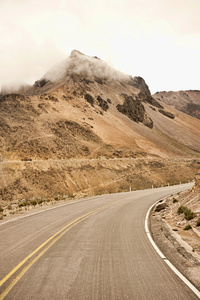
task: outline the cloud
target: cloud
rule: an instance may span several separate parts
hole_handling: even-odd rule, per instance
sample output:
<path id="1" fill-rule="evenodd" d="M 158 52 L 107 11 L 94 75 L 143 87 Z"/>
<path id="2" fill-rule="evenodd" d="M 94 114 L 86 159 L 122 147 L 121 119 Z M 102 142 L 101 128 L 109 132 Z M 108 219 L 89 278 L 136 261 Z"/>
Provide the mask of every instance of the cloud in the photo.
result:
<path id="1" fill-rule="evenodd" d="M 130 78 L 126 75 L 114 69 L 105 62 L 100 59 L 97 57 L 91 57 L 87 56 L 76 50 L 73 50 L 70 56 L 47 72 L 43 77 L 45 79 L 52 81 L 56 81 L 61 79 L 65 77 L 66 75 L 71 74 L 79 74 L 85 76 L 101 78 L 112 79 L 116 80 L 119 79 L 128 79 Z"/>
<path id="2" fill-rule="evenodd" d="M 50 68 L 66 58 L 74 48 L 86 54 L 100 57 L 117 69 L 134 76 L 140 75 L 145 79 L 152 90 L 184 88 L 190 86 L 197 89 L 199 84 L 195 71 L 200 68 L 199 62 L 200 44 L 199 32 L 200 28 L 199 16 L 200 10 L 200 0 L 154 0 L 150 1 L 146 0 L 109 0 L 63 1 L 44 0 L 37 3 L 33 0 L 0 0 L 0 51 L 1 55 L 0 64 L 0 85 L 12 81 L 20 80 L 31 84 L 42 76 Z M 183 79 L 183 63 L 185 66 L 184 71 L 185 75 Z"/>

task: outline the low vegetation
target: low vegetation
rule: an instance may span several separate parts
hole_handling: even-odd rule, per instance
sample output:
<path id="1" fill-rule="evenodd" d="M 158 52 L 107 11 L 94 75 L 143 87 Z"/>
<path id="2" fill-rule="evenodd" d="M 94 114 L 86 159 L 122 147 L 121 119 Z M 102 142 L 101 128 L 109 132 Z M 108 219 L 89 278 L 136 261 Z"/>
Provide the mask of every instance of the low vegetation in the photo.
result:
<path id="1" fill-rule="evenodd" d="M 190 230 L 192 228 L 190 224 L 187 224 L 184 228 L 185 231 Z"/>
<path id="2" fill-rule="evenodd" d="M 187 208 L 184 212 L 185 218 L 186 220 L 190 220 L 194 218 L 194 212 Z"/>
<path id="3" fill-rule="evenodd" d="M 177 203 L 179 201 L 177 199 L 173 198 L 173 203 Z"/>
<path id="4" fill-rule="evenodd" d="M 182 205 L 178 208 L 177 213 L 180 214 L 184 213 L 185 218 L 186 220 L 190 220 L 194 218 L 194 212 L 190 209 L 185 206 L 182 206 Z"/>
<path id="5" fill-rule="evenodd" d="M 184 213 L 184 210 L 188 207 L 186 207 L 182 205 L 178 208 L 177 213 L 179 214 Z"/>
<path id="6" fill-rule="evenodd" d="M 30 206 L 30 201 L 23 201 L 19 203 L 18 206 L 21 207 Z"/>
<path id="7" fill-rule="evenodd" d="M 31 200 L 30 204 L 33 206 L 36 206 L 37 205 L 37 201 L 35 200 Z"/>

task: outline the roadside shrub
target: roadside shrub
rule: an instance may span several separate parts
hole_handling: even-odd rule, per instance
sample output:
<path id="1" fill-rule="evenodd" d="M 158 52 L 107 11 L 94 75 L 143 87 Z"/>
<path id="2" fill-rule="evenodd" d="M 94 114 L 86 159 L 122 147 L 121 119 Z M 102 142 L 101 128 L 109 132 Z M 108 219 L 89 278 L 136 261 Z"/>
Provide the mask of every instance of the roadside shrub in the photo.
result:
<path id="1" fill-rule="evenodd" d="M 184 212 L 185 218 L 186 220 L 190 220 L 194 218 L 194 213 L 190 210 L 192 209 L 186 208 L 186 210 Z"/>
<path id="2" fill-rule="evenodd" d="M 28 201 L 25 201 L 21 202 L 17 205 L 20 207 L 25 207 L 30 205 L 30 202 Z"/>
<path id="3" fill-rule="evenodd" d="M 177 203 L 179 201 L 177 199 L 173 198 L 173 203 Z"/>
<path id="4" fill-rule="evenodd" d="M 197 221 L 196 226 L 200 226 L 200 217 Z"/>
<path id="5" fill-rule="evenodd" d="M 41 199 L 40 200 L 39 199 L 37 203 L 39 204 L 42 204 L 43 202 L 43 200 Z"/>
<path id="6" fill-rule="evenodd" d="M 187 224 L 184 228 L 184 230 L 190 230 L 192 228 L 190 224 Z"/>
<path id="7" fill-rule="evenodd" d="M 3 209 L 0 205 L 0 213 L 4 212 L 3 211 Z"/>
<path id="8" fill-rule="evenodd" d="M 37 201 L 35 200 L 31 200 L 30 204 L 33 206 L 36 206 L 37 205 Z"/>
<path id="9" fill-rule="evenodd" d="M 179 214 L 184 213 L 185 209 L 187 209 L 187 207 L 181 205 L 178 209 L 177 212 Z"/>
<path id="10" fill-rule="evenodd" d="M 10 210 L 12 210 L 12 205 L 8 205 L 7 209 Z"/>
<path id="11" fill-rule="evenodd" d="M 185 206 L 182 206 L 182 205 L 178 208 L 177 213 L 179 214 L 184 213 L 185 218 L 186 220 L 190 220 L 194 218 L 194 212 L 190 211 L 192 210 L 190 209 Z"/>

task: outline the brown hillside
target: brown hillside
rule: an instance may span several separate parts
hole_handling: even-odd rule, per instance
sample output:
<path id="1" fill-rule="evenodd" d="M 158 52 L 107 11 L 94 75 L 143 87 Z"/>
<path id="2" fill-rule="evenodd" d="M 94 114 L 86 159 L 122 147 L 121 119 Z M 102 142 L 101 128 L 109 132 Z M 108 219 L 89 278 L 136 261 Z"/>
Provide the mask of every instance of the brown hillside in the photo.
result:
<path id="1" fill-rule="evenodd" d="M 31 87 L 24 88 L 13 94 L 2 93 L 0 97 L 0 143 L 1 147 L 0 180 L 0 199 L 5 200 L 16 200 L 33 197 L 52 197 L 83 193 L 88 194 L 125 190 L 130 188 L 142 188 L 188 180 L 193 178 L 199 167 L 200 150 L 200 121 L 184 114 L 159 102 L 152 98 L 148 87 L 141 77 L 131 77 L 118 72 L 96 57 L 91 58 L 77 51 L 73 51 L 71 55 L 65 62 L 49 71 Z"/>
<path id="2" fill-rule="evenodd" d="M 181 111 L 198 119 L 200 119 L 200 91 L 196 90 L 187 90 L 189 91 L 185 91 L 171 92 L 173 91 L 167 92 L 158 92 L 153 95 L 154 98 L 160 101 Z"/>

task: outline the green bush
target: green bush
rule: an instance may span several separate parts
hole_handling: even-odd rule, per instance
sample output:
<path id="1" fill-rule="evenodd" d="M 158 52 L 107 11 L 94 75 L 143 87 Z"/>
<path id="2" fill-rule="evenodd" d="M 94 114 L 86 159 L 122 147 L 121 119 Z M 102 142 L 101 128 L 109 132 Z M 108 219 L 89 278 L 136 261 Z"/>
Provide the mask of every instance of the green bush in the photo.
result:
<path id="1" fill-rule="evenodd" d="M 184 212 L 185 218 L 186 220 L 190 220 L 194 218 L 194 213 L 190 210 L 192 209 L 187 208 Z"/>
<path id="2" fill-rule="evenodd" d="M 177 199 L 173 198 L 173 203 L 177 203 L 179 201 Z"/>
<path id="3" fill-rule="evenodd" d="M 177 212 L 179 214 L 184 213 L 185 209 L 187 209 L 187 207 L 181 205 L 178 209 Z"/>
<path id="4" fill-rule="evenodd" d="M 2 213 L 4 209 L 0 206 L 0 213 Z"/>
<path id="5" fill-rule="evenodd" d="M 22 201 L 24 202 L 20 202 L 18 205 L 19 207 L 23 207 L 31 205 L 30 204 L 30 202 L 28 201 Z"/>
<path id="6" fill-rule="evenodd" d="M 30 204 L 33 206 L 36 206 L 37 205 L 37 201 L 35 200 L 31 200 Z"/>
<path id="7" fill-rule="evenodd" d="M 192 209 L 190 209 L 185 206 L 182 206 L 182 205 L 178 208 L 177 213 L 179 214 L 184 213 L 185 218 L 186 220 L 190 220 L 194 218 L 194 213 L 190 210 Z"/>
<path id="8" fill-rule="evenodd" d="M 192 228 L 190 224 L 187 224 L 184 228 L 184 230 L 190 230 Z"/>
<path id="9" fill-rule="evenodd" d="M 196 226 L 200 226 L 200 217 L 197 221 Z"/>

